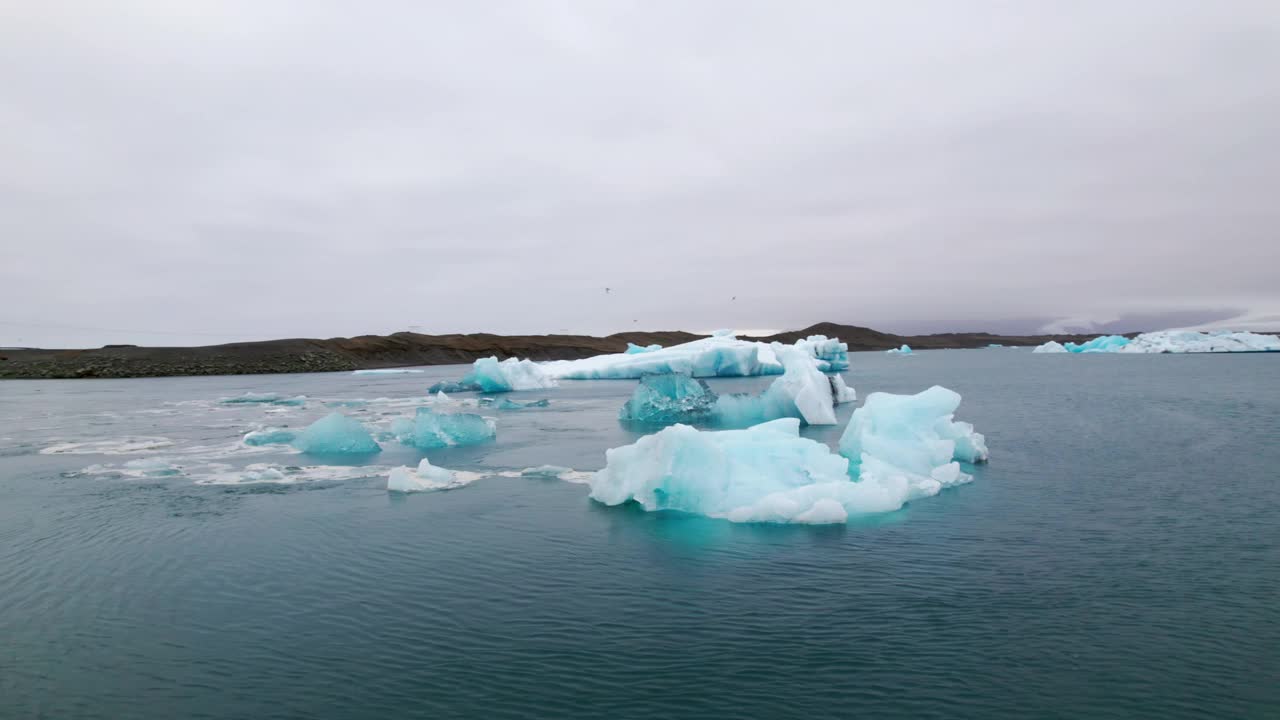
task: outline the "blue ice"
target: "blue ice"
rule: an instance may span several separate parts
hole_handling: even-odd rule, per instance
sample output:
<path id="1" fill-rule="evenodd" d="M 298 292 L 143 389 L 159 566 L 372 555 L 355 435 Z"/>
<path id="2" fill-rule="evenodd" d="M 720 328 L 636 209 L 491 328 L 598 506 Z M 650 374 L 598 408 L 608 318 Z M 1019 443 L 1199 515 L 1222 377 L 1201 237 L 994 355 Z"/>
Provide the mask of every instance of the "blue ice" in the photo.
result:
<path id="1" fill-rule="evenodd" d="M 662 349 L 662 345 L 658 344 L 653 344 L 646 346 L 642 346 L 629 342 L 625 354 L 639 354 L 657 351 Z"/>
<path id="2" fill-rule="evenodd" d="M 454 413 L 438 413 L 429 408 L 418 408 L 413 419 L 400 418 L 393 422 L 391 431 L 401 443 L 425 450 L 445 447 L 473 445 L 496 438 L 496 425 L 493 420 L 476 414 Z"/>
<path id="3" fill-rule="evenodd" d="M 380 452 L 381 448 L 359 421 L 345 416 L 339 412 L 334 412 L 309 425 L 293 440 L 295 447 L 307 453 L 318 454 L 363 454 Z"/>
<path id="4" fill-rule="evenodd" d="M 644 374 L 632 396 L 622 407 L 619 417 L 623 420 L 649 424 L 700 423 L 709 420 L 718 397 L 703 380 L 694 378 L 687 373 Z"/>
<path id="5" fill-rule="evenodd" d="M 481 392 L 490 393 L 556 387 L 556 380 L 540 365 L 532 361 L 512 358 L 499 362 L 495 356 L 476 360 L 471 371 L 461 380 L 462 384 L 478 386 Z"/>
<path id="6" fill-rule="evenodd" d="M 246 445 L 257 446 L 272 444 L 290 444 L 296 439 L 296 433 L 290 430 L 272 427 L 250 432 L 244 436 L 243 441 Z"/>
<path id="7" fill-rule="evenodd" d="M 1069 342 L 1064 344 L 1066 351 L 1074 353 L 1094 353 L 1115 352 L 1129 344 L 1130 340 L 1122 335 L 1108 335 L 1098 337 L 1081 344 Z"/>
<path id="8" fill-rule="evenodd" d="M 874 392 L 856 412 L 841 440 L 841 454 L 833 453 L 826 445 L 799 436 L 800 421 L 796 417 L 774 420 L 742 430 L 704 431 L 677 424 L 628 445 L 606 451 L 606 467 L 589 478 L 592 498 L 608 506 L 634 501 L 647 510 L 676 510 L 740 522 L 843 523 L 852 515 L 894 511 L 909 501 L 934 495 L 944 488 L 972 480 L 960 470 L 959 460 L 973 462 L 987 459 L 985 439 L 969 425 L 952 420 L 960 395 L 936 386 L 917 395 L 903 397 Z"/>

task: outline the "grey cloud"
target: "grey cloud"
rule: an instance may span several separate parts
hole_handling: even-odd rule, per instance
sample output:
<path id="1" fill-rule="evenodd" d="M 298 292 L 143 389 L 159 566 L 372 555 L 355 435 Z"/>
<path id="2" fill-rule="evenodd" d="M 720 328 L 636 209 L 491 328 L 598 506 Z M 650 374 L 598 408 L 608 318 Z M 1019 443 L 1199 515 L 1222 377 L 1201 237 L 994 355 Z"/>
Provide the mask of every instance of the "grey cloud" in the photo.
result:
<path id="1" fill-rule="evenodd" d="M 896 330 L 1036 329 L 1027 323 L 1217 322 L 1220 307 L 1255 320 L 1280 313 L 1277 188 L 1280 178 L 1280 10 L 1273 2 L 1017 3 L 728 3 L 391 3 L 372 8 L 320 3 L 52 3 L 10 7 L 0 30 L 0 343 L 207 342 L 211 339 L 388 332 L 414 325 L 427 331 L 606 332 L 633 328 L 794 327 L 828 319 Z"/>

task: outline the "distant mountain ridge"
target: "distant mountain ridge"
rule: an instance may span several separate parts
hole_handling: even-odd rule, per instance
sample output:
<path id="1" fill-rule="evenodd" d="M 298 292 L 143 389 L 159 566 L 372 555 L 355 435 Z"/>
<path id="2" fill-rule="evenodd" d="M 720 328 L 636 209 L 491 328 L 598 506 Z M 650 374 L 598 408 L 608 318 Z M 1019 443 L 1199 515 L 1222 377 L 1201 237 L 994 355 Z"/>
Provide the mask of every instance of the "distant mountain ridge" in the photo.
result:
<path id="1" fill-rule="evenodd" d="M 492 355 L 543 360 L 574 359 L 626 350 L 627 343 L 671 345 L 691 341 L 705 336 L 679 331 L 627 332 L 600 337 L 579 335 L 496 335 L 487 333 L 431 335 L 403 331 L 385 336 L 366 335 L 348 338 L 271 340 L 192 347 L 146 347 L 115 345 L 92 349 L 13 349 L 0 351 L 0 378 L 17 379 L 52 378 L 110 378 L 344 371 L 423 365 L 461 364 Z M 848 344 L 850 351 L 884 350 L 907 344 L 917 349 L 978 348 L 993 344 L 1016 346 L 1037 345 L 1049 340 L 1082 342 L 1096 335 L 1008 336 L 985 333 L 951 333 L 909 336 L 886 333 L 864 327 L 825 322 L 802 329 L 750 340 L 789 342 L 815 334 L 837 337 Z"/>

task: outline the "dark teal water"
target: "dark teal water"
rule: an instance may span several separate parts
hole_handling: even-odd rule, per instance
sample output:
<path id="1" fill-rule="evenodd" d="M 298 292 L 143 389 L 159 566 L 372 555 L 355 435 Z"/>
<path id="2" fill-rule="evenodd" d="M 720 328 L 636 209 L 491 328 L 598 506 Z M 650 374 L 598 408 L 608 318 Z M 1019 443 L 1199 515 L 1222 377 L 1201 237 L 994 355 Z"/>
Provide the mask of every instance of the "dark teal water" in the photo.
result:
<path id="1" fill-rule="evenodd" d="M 971 484 L 910 505 L 900 512 L 839 527 L 752 526 L 592 504 L 583 485 L 498 476 L 446 493 L 388 496 L 382 470 L 299 470 L 294 483 L 234 483 L 247 463 L 299 464 L 300 456 L 238 454 L 235 439 L 260 423 L 297 425 L 326 412 L 314 398 L 303 409 L 222 408 L 213 399 L 250 390 L 333 398 L 410 398 L 457 368 L 384 378 L 332 375 L 0 383 L 0 717 L 7 718 L 1024 718 L 1277 718 L 1280 708 L 1280 356 L 1034 356 L 1023 350 L 858 354 L 847 377 L 858 391 L 915 391 L 939 382 L 964 394 L 960 415 L 987 434 L 993 457 Z M 635 438 L 614 419 L 633 383 L 581 382 L 521 398 L 551 397 L 551 409 L 501 413 L 497 444 L 431 454 L 437 465 L 488 472 L 546 463 L 596 470 L 606 449 Z M 67 454 L 68 444 L 147 436 L 172 443 L 145 455 Z M 153 456 L 177 458 L 180 474 L 134 478 L 85 468 Z M 391 447 L 364 466 L 411 463 L 418 455 Z M 383 402 L 363 409 L 377 423 L 412 410 Z M 768 379 L 714 382 L 718 389 L 761 387 Z M 838 428 L 811 434 L 834 444 Z"/>

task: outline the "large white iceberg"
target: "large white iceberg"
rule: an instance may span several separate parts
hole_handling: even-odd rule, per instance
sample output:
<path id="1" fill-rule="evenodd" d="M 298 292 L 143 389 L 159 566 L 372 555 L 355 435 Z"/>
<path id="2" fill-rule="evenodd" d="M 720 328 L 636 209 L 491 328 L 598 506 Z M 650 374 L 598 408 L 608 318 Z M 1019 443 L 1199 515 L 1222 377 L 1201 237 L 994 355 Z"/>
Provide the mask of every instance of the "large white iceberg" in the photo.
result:
<path id="1" fill-rule="evenodd" d="M 1176 353 L 1280 352 L 1280 337 L 1255 333 L 1219 331 L 1209 333 L 1171 330 L 1139 334 L 1131 339 L 1116 335 L 1101 336 L 1081 344 L 1071 343 L 1061 344 L 1051 341 L 1036 347 L 1032 352 L 1041 353 L 1135 353 L 1139 354 Z"/>
<path id="2" fill-rule="evenodd" d="M 1128 353 L 1212 353 L 1235 352 L 1280 352 L 1280 337 L 1273 335 L 1258 334 L 1250 332 L 1218 332 L 1206 333 L 1191 331 L 1161 331 L 1138 335 L 1117 351 Z"/>
<path id="3" fill-rule="evenodd" d="M 770 349 L 784 367 L 784 374 L 776 380 L 759 396 L 731 395 L 720 397 L 715 406 L 715 415 L 718 422 L 730 426 L 747 426 L 770 420 L 789 417 L 799 418 L 809 425 L 836 425 L 834 384 L 819 370 L 812 357 L 799 348 L 773 343 Z"/>
<path id="4" fill-rule="evenodd" d="M 729 331 L 721 330 L 712 336 L 682 344 L 640 352 L 629 352 L 601 355 L 578 360 L 545 362 L 540 365 L 552 376 L 563 379 L 637 379 L 644 375 L 682 372 L 695 377 L 723 377 L 775 375 L 784 373 L 783 365 L 769 344 L 738 339 Z M 835 371 L 848 369 L 847 345 L 836 339 L 819 336 L 811 336 L 795 342 L 793 348 L 803 353 L 821 371 Z"/>
<path id="5" fill-rule="evenodd" d="M 491 393 L 556 387 L 556 379 L 541 366 L 533 361 L 510 358 L 501 362 L 494 357 L 480 359 L 475 361 L 471 372 L 462 379 L 462 385 L 474 385 L 482 392 Z"/>
<path id="6" fill-rule="evenodd" d="M 960 470 L 957 460 L 972 463 L 987 461 L 989 455 L 984 436 L 967 423 L 954 421 L 954 413 L 962 400 L 960 394 L 940 386 L 934 386 L 913 396 L 874 392 L 866 398 L 863 406 L 855 410 L 840 440 L 840 453 L 849 459 L 862 479 L 878 478 L 887 483 L 896 478 L 930 494 L 948 486 L 966 482 L 971 478 Z"/>
<path id="7" fill-rule="evenodd" d="M 943 488 L 972 480 L 955 461 L 980 462 L 988 457 L 984 439 L 970 425 L 951 420 L 960 395 L 937 386 L 912 397 L 874 393 L 856 413 L 841 441 L 841 451 L 856 454 L 855 462 L 820 443 L 799 436 L 799 419 L 786 417 L 741 430 L 701 431 L 679 424 L 606 452 L 606 467 L 590 477 L 591 498 L 610 506 L 635 501 L 648 510 L 677 510 L 740 522 L 842 523 L 851 515 L 894 511 L 910 500 L 937 494 Z"/>

